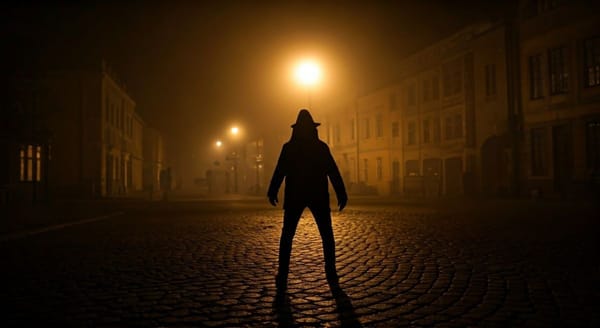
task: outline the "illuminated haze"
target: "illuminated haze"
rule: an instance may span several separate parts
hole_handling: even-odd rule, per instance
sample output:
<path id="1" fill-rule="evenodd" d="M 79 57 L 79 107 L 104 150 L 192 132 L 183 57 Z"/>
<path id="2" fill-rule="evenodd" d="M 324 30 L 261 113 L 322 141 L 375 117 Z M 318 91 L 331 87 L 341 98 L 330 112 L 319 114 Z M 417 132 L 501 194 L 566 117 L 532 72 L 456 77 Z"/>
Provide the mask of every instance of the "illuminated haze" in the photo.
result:
<path id="1" fill-rule="evenodd" d="M 391 82 L 398 73 L 394 64 L 397 60 L 475 20 L 483 19 L 495 10 L 477 1 L 456 1 L 449 4 L 445 1 L 416 1 L 363 3 L 331 2 L 327 4 L 307 1 L 301 2 L 247 4 L 243 2 L 204 5 L 182 2 L 163 4 L 156 2 L 137 2 L 121 5 L 116 2 L 79 4 L 11 6 L 3 10 L 3 38 L 15 51 L 7 55 L 27 64 L 65 56 L 63 49 L 70 49 L 70 55 L 76 57 L 80 53 L 104 57 L 128 88 L 137 104 L 137 109 L 148 123 L 160 129 L 167 138 L 171 155 L 184 162 L 191 156 L 202 156 L 203 149 L 211 147 L 233 122 L 241 124 L 248 134 L 263 134 L 265 128 L 288 131 L 300 107 L 305 106 L 306 92 L 293 82 L 291 65 L 304 57 L 317 58 L 323 69 L 323 81 L 311 94 L 313 108 L 324 108 L 346 97 L 360 94 Z"/>

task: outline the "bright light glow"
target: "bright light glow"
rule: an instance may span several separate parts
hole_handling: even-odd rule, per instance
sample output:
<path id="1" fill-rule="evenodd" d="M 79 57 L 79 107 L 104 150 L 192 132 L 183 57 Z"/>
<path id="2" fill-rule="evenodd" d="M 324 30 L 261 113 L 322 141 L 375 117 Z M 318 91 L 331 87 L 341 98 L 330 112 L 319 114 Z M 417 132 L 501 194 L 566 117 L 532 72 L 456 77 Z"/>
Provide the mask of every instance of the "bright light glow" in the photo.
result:
<path id="1" fill-rule="evenodd" d="M 239 128 L 234 126 L 234 128 L 233 126 L 230 130 L 231 134 L 233 134 L 235 136 L 236 134 L 237 136 L 239 132 Z"/>
<path id="2" fill-rule="evenodd" d="M 222 141 L 218 140 L 215 142 L 216 147 L 220 148 L 220 146 L 221 148 L 223 144 Z"/>
<path id="3" fill-rule="evenodd" d="M 321 71 L 319 65 L 314 61 L 307 61 L 302 62 L 296 67 L 295 74 L 296 79 L 299 83 L 307 86 L 311 86 L 316 84 L 320 81 L 321 77 Z"/>

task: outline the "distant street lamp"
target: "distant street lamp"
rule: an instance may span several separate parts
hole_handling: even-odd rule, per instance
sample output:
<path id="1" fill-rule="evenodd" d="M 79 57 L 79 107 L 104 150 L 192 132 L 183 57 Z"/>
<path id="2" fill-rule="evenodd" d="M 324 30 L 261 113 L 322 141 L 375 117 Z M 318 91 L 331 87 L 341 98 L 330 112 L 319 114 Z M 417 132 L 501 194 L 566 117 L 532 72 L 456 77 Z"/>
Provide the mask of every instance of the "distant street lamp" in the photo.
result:
<path id="1" fill-rule="evenodd" d="M 312 60 L 304 60 L 297 65 L 295 69 L 294 74 L 296 81 L 302 86 L 306 87 L 308 106 L 310 110 L 311 104 L 311 88 L 319 83 L 322 75 L 320 67 L 316 61 Z"/>
<path id="2" fill-rule="evenodd" d="M 215 145 L 217 148 L 221 148 L 223 145 L 222 141 L 218 140 L 215 142 Z"/>

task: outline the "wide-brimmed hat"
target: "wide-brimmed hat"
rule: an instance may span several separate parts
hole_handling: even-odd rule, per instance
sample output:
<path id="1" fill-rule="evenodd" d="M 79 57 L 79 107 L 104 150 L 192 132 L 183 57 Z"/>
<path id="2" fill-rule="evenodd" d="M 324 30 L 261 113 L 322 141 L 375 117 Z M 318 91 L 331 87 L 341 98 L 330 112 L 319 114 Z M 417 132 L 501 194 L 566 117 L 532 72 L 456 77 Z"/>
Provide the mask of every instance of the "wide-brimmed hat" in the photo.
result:
<path id="1" fill-rule="evenodd" d="M 296 123 L 290 126 L 293 128 L 303 126 L 309 126 L 316 127 L 320 125 L 320 123 L 314 121 L 311 115 L 307 109 L 301 109 L 297 117 Z"/>

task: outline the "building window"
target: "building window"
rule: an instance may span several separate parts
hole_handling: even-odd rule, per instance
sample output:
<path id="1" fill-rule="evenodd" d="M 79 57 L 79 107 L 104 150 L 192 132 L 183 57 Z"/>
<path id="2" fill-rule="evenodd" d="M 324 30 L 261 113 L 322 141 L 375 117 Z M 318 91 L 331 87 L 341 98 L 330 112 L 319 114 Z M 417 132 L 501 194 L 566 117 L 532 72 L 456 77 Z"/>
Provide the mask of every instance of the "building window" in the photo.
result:
<path id="1" fill-rule="evenodd" d="M 351 140 L 355 140 L 355 120 L 353 119 L 350 120 L 351 130 L 350 128 L 351 134 Z"/>
<path id="2" fill-rule="evenodd" d="M 369 118 L 366 118 L 364 121 L 364 137 L 365 139 L 369 139 L 370 137 L 370 122 Z"/>
<path id="3" fill-rule="evenodd" d="M 486 96 L 490 97 L 496 95 L 496 65 L 494 64 L 490 64 L 485 66 L 485 84 Z"/>
<path id="4" fill-rule="evenodd" d="M 439 78 L 436 76 L 434 76 L 432 80 L 432 99 L 435 100 L 439 99 Z"/>
<path id="5" fill-rule="evenodd" d="M 23 182 L 29 182 L 34 181 L 39 182 L 41 179 L 41 146 L 35 145 L 28 145 L 19 149 L 20 163 L 20 173 L 19 180 Z"/>
<path id="6" fill-rule="evenodd" d="M 397 122 L 392 122 L 392 126 L 391 129 L 392 133 L 392 137 L 395 138 L 399 137 L 399 123 Z"/>
<path id="7" fill-rule="evenodd" d="M 426 120 L 423 120 L 423 143 L 429 143 L 430 141 L 430 122 L 428 119 L 424 119 Z"/>
<path id="8" fill-rule="evenodd" d="M 444 96 L 450 96 L 458 94 L 462 91 L 462 74 L 461 69 L 460 60 L 456 60 L 446 64 L 443 67 Z"/>
<path id="9" fill-rule="evenodd" d="M 529 67 L 530 89 L 530 99 L 538 99 L 543 97 L 543 85 L 544 83 L 542 73 L 542 54 L 537 54 L 529 57 Z"/>
<path id="10" fill-rule="evenodd" d="M 463 135 L 463 126 L 462 115 L 458 114 L 454 116 L 454 135 L 453 133 L 454 138 L 461 138 Z"/>
<path id="11" fill-rule="evenodd" d="M 408 133 L 407 137 L 407 141 L 408 145 L 412 145 L 416 144 L 416 125 L 414 121 L 408 123 L 407 133 Z"/>
<path id="12" fill-rule="evenodd" d="M 463 136 L 463 129 L 462 114 L 457 114 L 455 115 L 446 117 L 445 122 L 445 139 L 447 140 L 451 139 L 460 138 Z"/>
<path id="13" fill-rule="evenodd" d="M 431 80 L 427 79 L 425 80 L 423 80 L 423 101 L 426 102 L 430 100 L 431 98 Z"/>
<path id="14" fill-rule="evenodd" d="M 562 94 L 568 92 L 569 77 L 568 68 L 568 47 L 560 47 L 553 49 L 549 50 L 549 64 L 550 86 L 550 93 L 553 95 L 558 94 Z"/>
<path id="15" fill-rule="evenodd" d="M 434 142 L 439 143 L 440 141 L 441 131 L 440 120 L 439 118 L 435 118 L 433 121 L 433 138 Z"/>
<path id="16" fill-rule="evenodd" d="M 453 134 L 454 130 L 453 125 L 453 118 L 451 117 L 446 117 L 445 120 L 445 139 L 447 140 L 452 139 Z"/>
<path id="17" fill-rule="evenodd" d="M 600 121 L 591 121 L 587 123 L 586 130 L 587 161 L 588 167 L 593 173 L 594 171 L 597 175 L 600 171 Z"/>
<path id="18" fill-rule="evenodd" d="M 381 114 L 377 114 L 376 117 L 376 135 L 378 138 L 383 137 L 383 119 Z"/>
<path id="19" fill-rule="evenodd" d="M 377 180 L 382 180 L 383 175 L 382 170 L 383 172 L 382 163 L 382 158 L 380 157 L 379 156 L 376 160 L 376 172 Z"/>
<path id="20" fill-rule="evenodd" d="M 397 97 L 396 93 L 391 93 L 390 96 L 390 110 L 393 111 L 398 110 L 397 101 Z"/>
<path id="21" fill-rule="evenodd" d="M 584 42 L 584 71 L 585 87 L 592 87 L 600 85 L 600 37 L 596 37 L 598 38 L 589 39 Z"/>
<path id="22" fill-rule="evenodd" d="M 416 104 L 416 88 L 414 84 L 411 85 L 407 87 L 407 105 L 412 106 Z"/>
<path id="23" fill-rule="evenodd" d="M 363 159 L 363 174 L 365 184 L 367 181 L 368 183 L 368 159 Z"/>
<path id="24" fill-rule="evenodd" d="M 543 176 L 547 175 L 546 150 L 546 128 L 536 128 L 531 130 L 531 168 L 532 176 Z"/>

